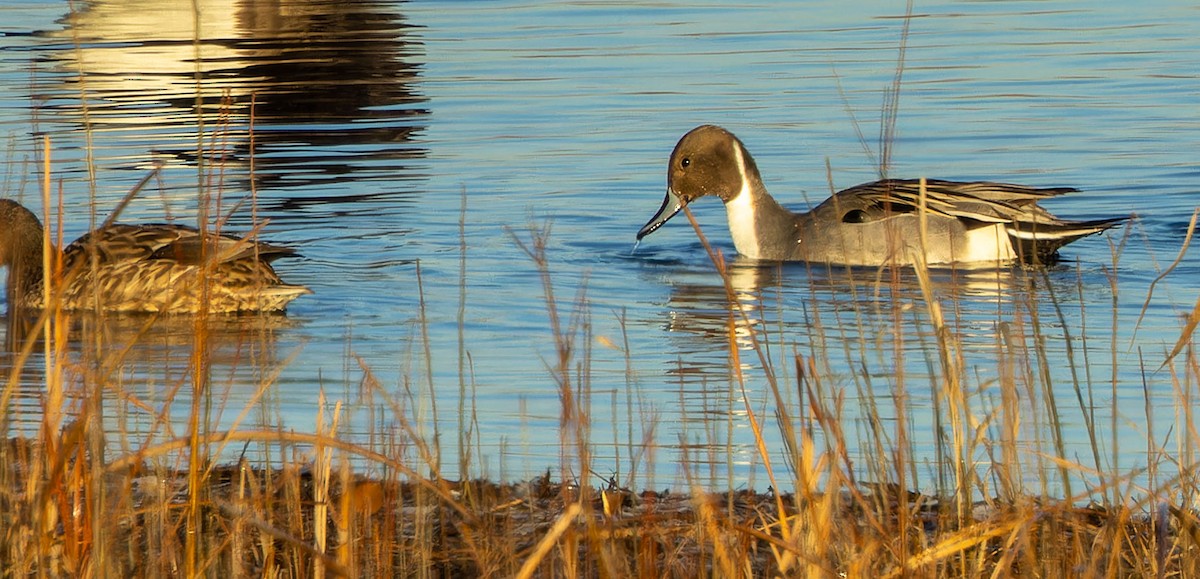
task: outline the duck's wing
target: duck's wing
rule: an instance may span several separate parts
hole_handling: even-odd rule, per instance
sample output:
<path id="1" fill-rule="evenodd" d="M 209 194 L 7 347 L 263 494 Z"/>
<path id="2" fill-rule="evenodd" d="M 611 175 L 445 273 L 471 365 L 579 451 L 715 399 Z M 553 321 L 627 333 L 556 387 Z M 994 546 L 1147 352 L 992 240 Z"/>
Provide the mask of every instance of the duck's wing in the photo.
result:
<path id="1" fill-rule="evenodd" d="M 255 260 L 268 263 L 282 257 L 299 255 L 294 249 L 230 235 L 208 235 L 203 237 L 198 234 L 179 238 L 159 248 L 148 257 L 152 259 L 167 259 L 190 265 L 198 265 L 205 259 L 214 260 L 218 263 L 228 263 L 245 260 Z"/>
<path id="2" fill-rule="evenodd" d="M 69 263 L 86 256 L 95 256 L 98 264 L 106 265 L 145 260 L 166 260 L 176 262 L 181 265 L 199 265 L 203 259 L 216 260 L 219 264 L 253 258 L 269 263 L 275 259 L 296 254 L 294 249 L 229 235 L 201 234 L 197 229 L 183 225 L 165 224 L 135 225 L 115 224 L 85 235 L 64 250 L 64 254 Z"/>
<path id="3" fill-rule="evenodd" d="M 157 251 L 182 239 L 198 236 L 197 230 L 186 226 L 162 224 L 150 225 L 135 225 L 115 224 L 87 233 L 64 249 L 64 256 L 68 264 L 81 260 L 88 263 L 94 259 L 96 264 L 105 266 L 148 259 Z"/>
<path id="4" fill-rule="evenodd" d="M 926 180 L 924 205 L 927 211 L 935 215 L 968 220 L 980 223 L 1031 223 L 1054 224 L 1062 222 L 1036 203 L 1040 200 L 1077 191 L 1066 187 L 1044 188 L 993 182 L 960 182 L 936 180 Z M 916 213 L 922 202 L 919 180 L 887 179 L 859 185 L 839 192 L 826 201 L 839 207 L 842 221 L 864 223 L 906 213 Z"/>
<path id="5" fill-rule="evenodd" d="M 994 182 L 963 182 L 927 180 L 923 202 L 928 214 L 957 220 L 968 229 L 1000 224 L 1018 247 L 1021 255 L 1036 256 L 1043 261 L 1050 259 L 1060 247 L 1077 239 L 1103 231 L 1127 221 L 1127 216 L 1094 220 L 1075 221 L 1058 218 L 1036 203 L 1041 200 L 1077 191 L 1068 187 L 1041 188 Z M 849 223 L 869 223 L 900 215 L 917 213 L 922 204 L 922 196 L 919 180 L 882 180 L 857 186 L 837 193 L 817 209 L 834 212 L 841 221 Z"/>

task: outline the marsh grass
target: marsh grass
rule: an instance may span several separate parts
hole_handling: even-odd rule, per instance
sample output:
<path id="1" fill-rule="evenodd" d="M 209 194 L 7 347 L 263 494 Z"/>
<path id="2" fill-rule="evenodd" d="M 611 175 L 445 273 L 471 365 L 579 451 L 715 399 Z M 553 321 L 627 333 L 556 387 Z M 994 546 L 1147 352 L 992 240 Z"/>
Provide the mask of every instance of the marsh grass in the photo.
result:
<path id="1" fill-rule="evenodd" d="M 341 434 L 349 402 L 321 395 L 312 432 L 285 431 L 253 423 L 249 416 L 267 413 L 280 364 L 253 355 L 270 348 L 270 332 L 251 319 L 233 338 L 245 364 L 263 364 L 255 393 L 242 408 L 226 408 L 211 358 L 231 340 L 204 315 L 184 321 L 188 371 L 160 377 L 166 397 L 149 399 L 121 379 L 139 340 L 154 326 L 179 320 L 139 320 L 118 344 L 99 333 L 68 334 L 107 321 L 47 309 L 12 356 L 0 409 L 8 442 L 0 448 L 0 565 L 8 575 L 143 576 L 701 576 L 1007 576 L 1011 575 L 1164 576 L 1196 574 L 1200 523 L 1193 508 L 1196 434 L 1191 417 L 1198 371 L 1190 337 L 1196 311 L 1182 323 L 1178 343 L 1158 359 L 1143 358 L 1146 402 L 1166 378 L 1181 414 L 1178 429 L 1148 432 L 1147 470 L 1119 471 L 1115 443 L 1125 426 L 1096 419 L 1098 406 L 1108 400 L 1116 417 L 1116 381 L 1090 375 L 1092 348 L 1068 349 L 1065 360 L 1050 359 L 1047 340 L 1083 341 L 1103 332 L 1073 330 L 1054 291 L 1028 291 L 997 336 L 994 378 L 981 379 L 965 364 L 953 299 L 943 296 L 926 268 L 861 272 L 878 291 L 915 276 L 920 307 L 888 311 L 890 334 L 858 315 L 827 321 L 814 309 L 809 322 L 815 345 L 805 354 L 783 333 L 750 321 L 755 314 L 733 286 L 724 258 L 705 243 L 727 296 L 728 394 L 713 403 L 736 409 L 704 431 L 702 447 L 680 439 L 684 486 L 666 492 L 631 489 L 673 446 L 658 442 L 659 416 L 633 413 L 638 393 L 627 338 L 605 350 L 621 352 L 628 376 L 625 440 L 593 440 L 593 413 L 604 406 L 590 390 L 595 337 L 585 285 L 564 302 L 555 281 L 549 228 L 511 232 L 541 278 L 553 353 L 540 362 L 559 390 L 559 465 L 542 476 L 519 482 L 443 477 L 442 437 L 459 447 L 456 473 L 479 472 L 474 393 L 465 325 L 467 245 L 462 243 L 459 374 L 456 384 L 439 384 L 432 374 L 412 377 L 397 391 L 374 379 L 369 362 L 347 354 L 362 376 L 360 402 L 395 418 L 396 429 L 347 440 Z M 835 379 L 821 338 L 853 324 L 895 370 L 882 391 L 866 361 L 847 378 Z M 729 431 L 748 428 L 765 489 L 738 489 L 733 479 L 714 477 L 712 465 L 733 464 Z M 1068 404 L 1083 413 L 1090 448 L 1085 461 L 1064 446 L 1060 416 Z M 38 384 L 36 430 L 18 433 L 11 421 L 21 386 Z M 626 478 L 597 474 L 593 458 L 598 445 L 626 448 Z M 431 421 L 428 407 L 454 391 L 460 420 L 452 436 Z M 907 405 L 927 378 L 935 424 L 913 424 Z M 916 335 L 929 377 L 905 375 L 914 322 L 929 329 Z M 913 429 L 935 430 L 936 462 L 920 460 Z M 167 418 L 183 391 L 187 418 L 181 432 Z M 1050 366 L 1070 366 L 1072 384 L 1057 384 Z M 431 340 L 423 329 L 416 338 L 427 369 Z M 846 416 L 851 399 L 867 404 L 861 421 Z M 53 208 L 49 177 L 43 181 L 43 207 Z M 1155 442 L 1171 435 L 1180 441 L 1176 450 Z M 1113 274 L 1114 309 L 1120 281 Z"/>

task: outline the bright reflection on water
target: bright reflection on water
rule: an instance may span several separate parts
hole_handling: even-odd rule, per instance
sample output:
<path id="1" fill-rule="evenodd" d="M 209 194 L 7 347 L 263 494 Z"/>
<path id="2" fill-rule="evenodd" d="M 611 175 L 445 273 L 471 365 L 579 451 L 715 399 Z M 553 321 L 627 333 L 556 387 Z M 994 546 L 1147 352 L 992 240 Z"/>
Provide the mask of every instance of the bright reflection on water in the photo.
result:
<path id="1" fill-rule="evenodd" d="M 723 124 L 745 140 L 776 197 L 796 207 L 818 202 L 830 191 L 878 177 L 876 147 L 883 90 L 895 76 L 903 3 L 726 6 L 689 4 L 311 2 L 276 2 L 150 2 L 22 3 L 5 9 L 0 29 L 0 129 L 9 137 L 2 194 L 38 207 L 36 134 L 51 137 L 53 174 L 65 197 L 64 236 L 72 240 L 101 219 L 156 165 L 164 169 L 122 214 L 123 221 L 196 221 L 202 206 L 237 232 L 265 219 L 264 239 L 297 247 L 305 258 L 278 263 L 284 278 L 314 288 L 281 320 L 225 320 L 209 331 L 213 346 L 211 425 L 313 431 L 320 393 L 349 405 L 339 426 L 348 437 L 375 443 L 438 434 L 445 475 L 455 477 L 461 439 L 471 442 L 476 475 L 521 479 L 561 464 L 561 392 L 551 370 L 559 363 L 541 275 L 521 246 L 548 227 L 547 258 L 562 329 L 573 338 L 572 384 L 587 401 L 596 472 L 650 486 L 678 485 L 685 455 L 708 482 L 765 487 L 747 413 L 764 421 L 777 467 L 784 452 L 762 362 L 750 348 L 755 332 L 797 426 L 814 426 L 809 396 L 840 406 L 851 457 L 865 456 L 874 438 L 907 427 L 922 484 L 929 484 L 949 425 L 939 422 L 942 365 L 927 303 L 912 273 L 732 262 L 733 307 L 687 221 L 677 219 L 632 250 L 634 234 L 661 202 L 664 161 L 679 135 L 700 122 Z M 1179 251 L 1196 198 L 1196 73 L 1195 6 L 1169 4 L 1130 12 L 1121 4 L 917 3 L 908 41 L 890 175 L 1002 180 L 1084 189 L 1049 205 L 1065 218 L 1139 214 L 1130 230 L 1076 242 L 1048 271 L 935 272 L 931 283 L 958 352 L 974 423 L 1000 441 L 1010 427 L 1028 453 L 1061 446 L 1066 455 L 1094 467 L 1088 424 L 1099 438 L 1100 468 L 1122 471 L 1148 463 L 1147 438 L 1175 453 L 1188 426 L 1168 369 L 1156 370 L 1179 337 L 1200 271 L 1191 255 L 1157 286 L 1139 323 L 1151 283 Z M 193 324 L 79 320 L 69 378 L 79 384 L 114 383 L 105 415 L 121 450 L 179 435 L 190 407 Z M 10 412 L 14 431 L 28 431 L 44 380 L 35 354 Z M 692 206 L 707 236 L 733 256 L 719 203 Z M 1024 411 L 1017 426 L 996 410 L 1006 399 Z M 96 363 L 132 341 L 117 368 Z M 746 403 L 734 367 L 744 369 Z"/>

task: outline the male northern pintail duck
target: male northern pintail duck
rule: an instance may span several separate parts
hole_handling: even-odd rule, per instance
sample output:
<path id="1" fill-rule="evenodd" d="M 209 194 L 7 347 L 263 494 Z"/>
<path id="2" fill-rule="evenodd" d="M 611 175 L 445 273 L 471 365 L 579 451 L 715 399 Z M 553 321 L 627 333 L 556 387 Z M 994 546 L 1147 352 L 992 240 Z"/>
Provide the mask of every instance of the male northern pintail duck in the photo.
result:
<path id="1" fill-rule="evenodd" d="M 751 258 L 781 261 L 804 261 L 875 267 L 887 263 L 910 264 L 921 261 L 920 212 L 921 203 L 919 181 L 888 179 L 862 184 L 837 193 L 807 213 L 794 213 L 781 206 L 766 190 L 757 167 L 743 143 L 729 131 L 711 124 L 694 128 L 680 139 L 669 159 L 666 198 L 658 212 L 637 234 L 638 241 L 658 229 L 692 200 L 707 195 L 718 196 L 725 204 L 729 225 L 737 252 Z M 928 180 L 926 184 L 925 211 L 926 242 L 923 261 L 928 264 L 980 264 L 1018 260 L 1040 263 L 1053 259 L 1060 247 L 1085 236 L 1096 234 L 1125 221 L 1127 217 L 1082 221 L 1061 220 L 1036 204 L 1039 200 L 1076 191 L 1072 188 L 1041 188 L 1001 183 Z"/>
<path id="2" fill-rule="evenodd" d="M 97 303 L 102 312 L 131 312 L 197 313 L 204 310 L 214 313 L 256 312 L 282 312 L 290 301 L 311 291 L 303 286 L 284 283 L 269 264 L 275 259 L 296 254 L 293 249 L 225 235 L 202 234 L 194 228 L 178 225 L 137 225 L 111 224 L 86 234 L 60 251 L 53 247 L 54 256 L 62 258 L 61 305 L 65 310 L 92 310 Z M 0 198 L 0 265 L 8 267 L 7 302 L 10 308 L 40 309 L 44 308 L 43 227 L 36 215 L 15 201 Z"/>

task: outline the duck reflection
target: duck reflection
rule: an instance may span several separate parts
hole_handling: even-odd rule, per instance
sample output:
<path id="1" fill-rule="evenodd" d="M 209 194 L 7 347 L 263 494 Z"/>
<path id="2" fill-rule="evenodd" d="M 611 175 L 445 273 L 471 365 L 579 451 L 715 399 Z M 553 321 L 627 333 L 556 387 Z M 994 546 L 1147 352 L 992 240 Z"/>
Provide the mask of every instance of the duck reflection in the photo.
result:
<path id="1" fill-rule="evenodd" d="M 412 173 L 412 160 L 426 155 L 410 138 L 425 126 L 429 112 L 417 87 L 421 44 L 409 38 L 411 29 L 391 2 L 334 2 L 327 0 L 262 1 L 240 0 L 93 0 L 65 17 L 66 28 L 52 36 L 62 41 L 57 66 L 61 81 L 53 95 L 59 109 L 93 132 L 100 154 L 144 156 L 147 148 L 168 166 L 194 166 L 201 154 L 232 169 L 234 179 L 254 179 L 258 189 L 372 178 L 402 179 Z M 196 135 L 202 127 L 208 137 L 198 148 Z M 133 146 L 131 152 L 109 150 Z"/>
<path id="2" fill-rule="evenodd" d="M 291 352 L 280 353 L 279 336 L 298 323 L 283 316 L 256 315 L 212 316 L 202 322 L 191 316 L 169 316 L 165 317 L 79 314 L 69 318 L 68 339 L 58 348 L 63 354 L 54 356 L 62 370 L 61 381 L 67 397 L 64 410 L 73 413 L 83 406 L 82 396 L 91 395 L 103 401 L 106 421 L 121 416 L 120 432 L 131 435 L 170 432 L 172 416 L 185 417 L 189 411 L 196 367 L 201 357 L 207 383 L 203 391 L 211 400 L 218 416 L 223 409 L 235 416 L 246 402 L 256 399 L 262 386 L 271 383 Z M 0 352 L 0 376 L 16 386 L 1 418 L 17 433 L 33 434 L 41 419 L 48 384 L 42 331 L 34 329 L 34 320 L 10 315 L 3 324 L 5 351 Z M 28 350 L 32 355 L 22 361 L 22 350 Z"/>
<path id="3" fill-rule="evenodd" d="M 790 365 L 793 352 L 827 361 L 826 368 L 861 367 L 862 360 L 888 360 L 897 348 L 923 354 L 935 339 L 925 291 L 912 268 L 851 268 L 799 263 L 767 263 L 741 258 L 728 265 L 729 294 L 717 273 L 710 271 L 678 276 L 671 287 L 667 329 L 680 354 L 679 366 L 673 370 L 686 382 L 729 380 L 730 344 L 736 347 L 743 372 L 762 365 L 752 350 L 757 343 L 773 356 L 772 363 Z M 1068 265 L 1047 271 L 1012 267 L 929 270 L 929 290 L 956 337 L 965 348 L 994 349 L 999 338 L 998 324 L 1029 308 L 1052 308 L 1055 299 L 1060 306 L 1076 298 L 1078 281 Z M 1057 291 L 1043 291 L 1048 283 L 1058 285 Z"/>
<path id="4" fill-rule="evenodd" d="M 729 263 L 729 291 L 711 267 L 672 266 L 668 304 L 661 315 L 667 320 L 662 345 L 676 355 L 664 371 L 673 374 L 680 409 L 679 434 L 691 456 L 712 456 L 715 473 L 728 465 L 736 469 L 759 461 L 756 439 L 749 434 L 748 408 L 757 414 L 758 424 L 787 424 L 798 428 L 812 426 L 814 398 L 844 426 L 851 450 L 881 429 L 885 432 L 901 407 L 915 433 L 913 446 L 932 453 L 941 419 L 938 388 L 945 383 L 940 337 L 947 337 L 962 383 L 980 391 L 970 399 L 971 411 L 982 417 L 995 403 L 986 399 L 1000 395 L 1003 372 L 1036 367 L 1037 348 L 1054 360 L 1064 356 L 1059 321 L 1075 327 L 1073 316 L 1081 315 L 1080 295 L 1108 292 L 1103 274 L 1079 272 L 1068 263 L 1037 270 L 1017 266 L 972 270 L 932 270 L 924 284 L 911 268 L 852 269 L 795 263 L 764 263 L 742 259 Z M 928 294 L 941 310 L 941 329 L 932 322 Z M 775 427 L 762 430 L 768 438 L 779 435 Z M 770 388 L 772 376 L 779 390 Z"/>

